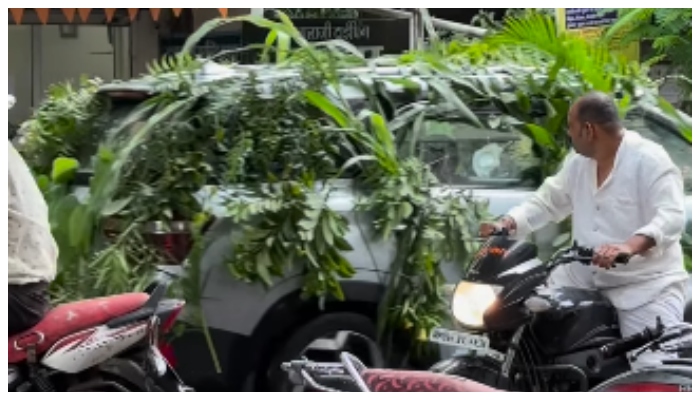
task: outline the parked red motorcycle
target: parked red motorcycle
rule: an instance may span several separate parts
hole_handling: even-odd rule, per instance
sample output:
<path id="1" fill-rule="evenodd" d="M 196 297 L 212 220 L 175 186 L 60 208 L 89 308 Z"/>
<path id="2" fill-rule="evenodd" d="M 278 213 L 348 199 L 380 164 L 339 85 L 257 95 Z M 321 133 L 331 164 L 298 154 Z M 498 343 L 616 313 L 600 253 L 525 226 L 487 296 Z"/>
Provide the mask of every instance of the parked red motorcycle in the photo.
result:
<path id="1" fill-rule="evenodd" d="M 9 382 L 9 392 L 64 392 L 97 391 L 138 392 L 143 391 L 193 391 L 184 385 L 158 349 L 158 338 L 172 328 L 186 302 L 179 300 L 164 299 L 170 280 L 167 274 L 161 273 L 159 280 L 144 293 L 132 293 L 60 305 L 49 312 L 40 323 L 27 331 L 9 338 L 8 344 Z"/>

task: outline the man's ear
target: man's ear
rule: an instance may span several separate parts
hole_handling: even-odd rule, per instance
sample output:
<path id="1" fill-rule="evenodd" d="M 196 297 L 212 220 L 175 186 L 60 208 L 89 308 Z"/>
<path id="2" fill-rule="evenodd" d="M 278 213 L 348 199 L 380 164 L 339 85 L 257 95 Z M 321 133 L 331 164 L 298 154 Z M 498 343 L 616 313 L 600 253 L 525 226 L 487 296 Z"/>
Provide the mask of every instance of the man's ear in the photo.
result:
<path id="1" fill-rule="evenodd" d="M 597 131 L 594 126 L 590 123 L 586 122 L 585 125 L 585 129 L 587 137 L 588 140 L 592 141 L 596 138 L 597 134 Z"/>

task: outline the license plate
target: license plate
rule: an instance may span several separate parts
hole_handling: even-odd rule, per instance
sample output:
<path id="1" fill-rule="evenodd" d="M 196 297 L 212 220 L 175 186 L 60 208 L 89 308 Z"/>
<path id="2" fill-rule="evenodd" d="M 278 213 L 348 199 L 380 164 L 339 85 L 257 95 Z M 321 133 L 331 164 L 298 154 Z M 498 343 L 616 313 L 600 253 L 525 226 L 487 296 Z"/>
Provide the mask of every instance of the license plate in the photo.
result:
<path id="1" fill-rule="evenodd" d="M 488 338 L 484 336 L 474 335 L 462 332 L 454 331 L 441 328 L 434 328 L 430 334 L 430 342 L 450 346 L 481 352 L 486 352 L 489 348 L 490 342 Z"/>

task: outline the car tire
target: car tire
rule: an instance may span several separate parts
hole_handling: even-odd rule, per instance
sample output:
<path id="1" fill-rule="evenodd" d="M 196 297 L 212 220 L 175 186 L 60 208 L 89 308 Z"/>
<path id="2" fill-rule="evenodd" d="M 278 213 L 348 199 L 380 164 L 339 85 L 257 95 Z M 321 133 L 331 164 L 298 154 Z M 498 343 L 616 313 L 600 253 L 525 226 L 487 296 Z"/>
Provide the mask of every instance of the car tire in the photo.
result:
<path id="1" fill-rule="evenodd" d="M 343 312 L 323 315 L 302 326 L 294 331 L 289 338 L 272 357 L 266 368 L 266 377 L 265 382 L 266 390 L 274 392 L 282 392 L 293 391 L 294 388 L 285 372 L 281 370 L 281 364 L 288 361 L 300 359 L 308 347 L 318 339 L 343 332 L 350 332 L 357 336 L 356 347 L 361 350 L 366 347 L 368 351 L 362 351 L 358 354 L 348 349 L 360 358 L 368 367 L 379 368 L 383 366 L 384 362 L 376 342 L 377 329 L 375 324 L 366 316 L 354 313 Z M 338 360 L 317 360 L 328 362 L 341 362 Z M 367 340 L 366 345 L 361 342 Z M 317 361 L 310 357 L 311 361 Z"/>

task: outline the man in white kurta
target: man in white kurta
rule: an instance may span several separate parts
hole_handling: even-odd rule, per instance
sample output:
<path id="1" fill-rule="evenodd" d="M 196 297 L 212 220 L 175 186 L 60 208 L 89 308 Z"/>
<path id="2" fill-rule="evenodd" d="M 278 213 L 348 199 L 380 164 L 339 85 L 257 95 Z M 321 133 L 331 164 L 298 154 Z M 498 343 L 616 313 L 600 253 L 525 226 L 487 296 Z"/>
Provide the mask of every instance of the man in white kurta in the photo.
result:
<path id="1" fill-rule="evenodd" d="M 47 205 L 28 166 L 12 145 L 8 143 L 8 271 L 8 332 L 10 336 L 21 332 L 31 327 L 40 321 L 49 307 L 48 286 L 55 277 L 58 252 L 56 244 L 52 236 Z M 8 106 L 14 105 L 11 98 Z"/>
<path id="2" fill-rule="evenodd" d="M 574 238 L 580 245 L 597 249 L 592 266 L 574 264 L 558 268 L 550 278 L 550 285 L 598 290 L 609 299 L 618 311 L 621 333 L 625 338 L 655 325 L 658 316 L 667 327 L 683 321 L 685 302 L 684 286 L 687 279 L 680 240 L 686 224 L 682 173 L 661 146 L 623 128 L 614 101 L 604 94 L 594 92 L 579 99 L 571 109 L 569 116 L 569 135 L 576 153 L 569 156 L 558 174 L 548 179 L 531 199 L 512 210 L 497 224 L 496 228 L 506 227 L 518 236 L 530 234 L 551 222 L 559 222 L 572 215 Z M 632 364 L 636 368 L 657 364 L 664 355 L 648 352 Z M 611 268 L 616 257 L 623 253 L 634 255 L 629 263 Z M 482 234 L 495 227 L 486 223 L 482 228 Z"/>

